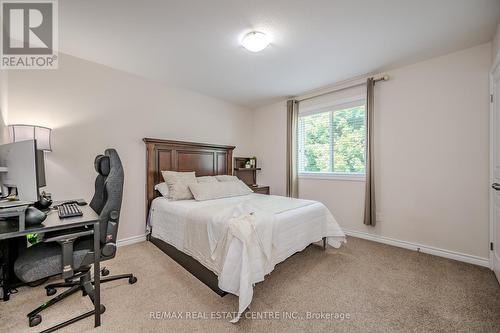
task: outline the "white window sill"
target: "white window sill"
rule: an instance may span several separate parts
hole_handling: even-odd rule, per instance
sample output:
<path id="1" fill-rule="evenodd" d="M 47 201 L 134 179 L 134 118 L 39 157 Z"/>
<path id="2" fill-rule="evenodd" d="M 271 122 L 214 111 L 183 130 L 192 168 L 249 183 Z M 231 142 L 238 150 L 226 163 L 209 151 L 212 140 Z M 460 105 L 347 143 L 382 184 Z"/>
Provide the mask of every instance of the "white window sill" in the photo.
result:
<path id="1" fill-rule="evenodd" d="M 365 182 L 366 178 L 364 174 L 363 175 L 359 174 L 360 175 L 354 174 L 331 173 L 299 173 L 299 176 L 298 174 L 299 179 L 312 179 L 325 180 L 346 181 L 350 181 Z"/>

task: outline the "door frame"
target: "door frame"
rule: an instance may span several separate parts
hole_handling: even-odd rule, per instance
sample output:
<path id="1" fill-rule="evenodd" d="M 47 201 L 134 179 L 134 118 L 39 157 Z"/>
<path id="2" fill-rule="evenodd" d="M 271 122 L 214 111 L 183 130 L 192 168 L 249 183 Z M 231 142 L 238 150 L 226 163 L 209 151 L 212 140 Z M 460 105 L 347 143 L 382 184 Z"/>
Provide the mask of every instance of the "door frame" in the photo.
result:
<path id="1" fill-rule="evenodd" d="M 489 74 L 490 88 L 490 96 L 493 96 L 493 102 L 490 101 L 490 115 L 489 119 L 490 123 L 490 131 L 489 135 L 490 143 L 490 152 L 489 193 L 489 231 L 490 235 L 489 239 L 490 243 L 494 243 L 494 247 L 500 246 L 500 244 L 495 244 L 494 241 L 495 232 L 494 213 L 495 205 L 494 198 L 495 196 L 493 191 L 490 187 L 495 180 L 494 175 L 495 163 L 494 156 L 496 145 L 494 133 L 495 133 L 496 118 L 495 110 L 496 104 L 499 103 L 500 96 L 496 96 L 496 91 L 494 88 L 494 80 L 495 76 L 500 76 L 500 52 L 498 52 L 495 59 L 491 70 Z M 489 244 L 488 245 L 489 253 L 490 269 L 494 271 L 494 261 L 495 251 L 492 251 Z"/>

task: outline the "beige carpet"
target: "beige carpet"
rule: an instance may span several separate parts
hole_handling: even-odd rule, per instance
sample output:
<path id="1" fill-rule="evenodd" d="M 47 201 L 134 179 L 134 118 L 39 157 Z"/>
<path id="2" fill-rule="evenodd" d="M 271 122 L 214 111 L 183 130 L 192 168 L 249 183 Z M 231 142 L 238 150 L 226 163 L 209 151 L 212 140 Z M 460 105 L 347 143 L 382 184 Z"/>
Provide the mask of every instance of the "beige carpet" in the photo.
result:
<path id="1" fill-rule="evenodd" d="M 107 310 L 102 319 L 102 326 L 92 332 L 151 332 L 155 331 L 202 332 L 390 332 L 500 332 L 500 289 L 492 272 L 488 269 L 350 237 L 347 244 L 341 250 L 329 249 L 324 253 L 319 247 L 311 246 L 280 264 L 266 280 L 256 286 L 249 316 L 267 316 L 268 319 L 243 319 L 236 325 L 230 324 L 227 319 L 203 319 L 215 312 L 236 311 L 238 299 L 230 294 L 222 299 L 154 246 L 147 242 L 119 248 L 118 257 L 106 264 L 113 274 L 134 272 L 140 280 L 133 286 L 124 281 L 116 281 L 102 286 L 102 298 Z M 22 288 L 7 303 L 0 303 L 0 332 L 35 332 L 55 324 L 77 313 L 84 312 L 92 307 L 89 299 L 76 294 L 43 312 L 43 322 L 38 327 L 29 329 L 25 315 L 37 304 L 47 300 L 43 288 L 27 288 Z M 94 318 L 88 318 L 61 330 L 65 332 L 84 332 L 92 329 Z M 168 313 L 181 312 L 182 319 L 169 318 L 151 319 L 151 313 L 156 311 Z M 323 318 L 307 319 L 307 311 L 319 316 L 323 311 Z M 345 318 L 325 318 L 327 313 Z M 196 319 L 186 319 L 187 313 L 199 317 Z"/>

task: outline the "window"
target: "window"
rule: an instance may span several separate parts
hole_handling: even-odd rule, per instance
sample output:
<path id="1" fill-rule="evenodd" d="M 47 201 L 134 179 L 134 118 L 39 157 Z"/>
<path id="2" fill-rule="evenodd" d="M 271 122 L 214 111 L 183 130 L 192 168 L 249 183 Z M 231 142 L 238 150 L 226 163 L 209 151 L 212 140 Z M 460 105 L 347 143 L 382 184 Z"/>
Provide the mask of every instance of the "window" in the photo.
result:
<path id="1" fill-rule="evenodd" d="M 365 100 L 357 100 L 356 101 L 310 110 L 299 115 L 298 130 L 298 150 L 299 174 L 305 175 L 324 174 L 331 176 L 365 176 L 365 145 L 366 135 L 365 112 Z"/>

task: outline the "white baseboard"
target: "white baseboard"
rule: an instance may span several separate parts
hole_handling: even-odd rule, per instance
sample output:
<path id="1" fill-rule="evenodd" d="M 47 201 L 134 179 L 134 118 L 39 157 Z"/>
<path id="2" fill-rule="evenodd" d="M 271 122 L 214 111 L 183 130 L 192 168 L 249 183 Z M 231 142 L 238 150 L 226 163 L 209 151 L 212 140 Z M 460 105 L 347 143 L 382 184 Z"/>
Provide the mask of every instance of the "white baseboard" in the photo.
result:
<path id="1" fill-rule="evenodd" d="M 144 233 L 143 235 L 139 235 L 121 239 L 117 240 L 117 247 L 129 245 L 140 242 L 146 241 L 146 236 Z"/>
<path id="2" fill-rule="evenodd" d="M 343 230 L 347 235 L 390 245 L 433 255 L 455 260 L 477 265 L 490 268 L 490 262 L 488 258 L 484 258 L 448 250 L 433 247 L 386 237 L 363 232 L 343 229 Z"/>
<path id="3" fill-rule="evenodd" d="M 404 241 L 391 238 L 363 232 L 344 229 L 343 230 L 347 235 L 377 242 L 398 247 L 442 257 L 490 268 L 491 268 L 489 259 L 457 252 L 411 242 Z M 124 246 L 144 241 L 146 241 L 146 234 L 121 239 L 117 241 L 117 246 Z"/>

